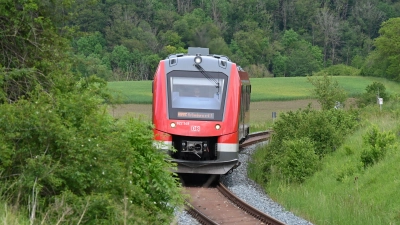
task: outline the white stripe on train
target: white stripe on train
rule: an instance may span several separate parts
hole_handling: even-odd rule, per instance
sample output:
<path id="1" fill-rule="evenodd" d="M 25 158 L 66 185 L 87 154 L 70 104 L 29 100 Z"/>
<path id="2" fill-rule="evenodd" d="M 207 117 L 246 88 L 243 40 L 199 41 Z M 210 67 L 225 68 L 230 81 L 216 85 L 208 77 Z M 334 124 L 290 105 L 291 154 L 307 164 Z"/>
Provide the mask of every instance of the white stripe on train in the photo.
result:
<path id="1" fill-rule="evenodd" d="M 218 151 L 221 152 L 238 152 L 239 148 L 239 144 L 234 144 L 218 143 L 217 146 Z M 153 144 L 157 149 L 162 149 L 166 150 L 171 149 L 172 141 L 154 141 Z"/>

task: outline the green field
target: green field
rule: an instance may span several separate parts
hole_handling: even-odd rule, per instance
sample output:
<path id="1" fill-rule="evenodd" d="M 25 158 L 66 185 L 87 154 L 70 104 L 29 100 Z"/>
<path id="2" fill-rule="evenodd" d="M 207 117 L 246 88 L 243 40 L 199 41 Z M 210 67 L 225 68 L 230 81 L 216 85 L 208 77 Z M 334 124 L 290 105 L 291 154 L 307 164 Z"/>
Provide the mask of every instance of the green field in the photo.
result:
<path id="1" fill-rule="evenodd" d="M 277 78 L 251 78 L 252 89 L 251 102 L 270 101 L 280 101 L 304 99 L 309 99 L 313 98 L 312 93 L 313 86 L 308 81 L 306 77 L 291 77 L 289 78 L 283 77 Z M 121 82 L 109 82 L 108 85 L 114 96 L 118 97 L 123 103 L 147 104 L 151 104 L 152 100 L 152 81 L 125 81 Z M 339 76 L 334 77 L 342 88 L 347 92 L 349 97 L 354 97 L 364 92 L 366 87 L 376 81 L 380 82 L 384 84 L 389 94 L 400 93 L 400 86 L 396 83 L 382 78 L 353 76 Z"/>

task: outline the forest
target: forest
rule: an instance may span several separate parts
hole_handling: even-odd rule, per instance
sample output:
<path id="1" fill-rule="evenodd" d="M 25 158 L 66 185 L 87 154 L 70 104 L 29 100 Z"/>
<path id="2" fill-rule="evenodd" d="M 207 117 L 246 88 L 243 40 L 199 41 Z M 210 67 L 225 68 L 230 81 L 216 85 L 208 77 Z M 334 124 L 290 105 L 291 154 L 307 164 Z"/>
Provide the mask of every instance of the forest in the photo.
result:
<path id="1" fill-rule="evenodd" d="M 62 20 L 60 25 L 74 30 L 72 44 L 78 65 L 75 69 L 83 76 L 95 74 L 109 81 L 136 80 L 152 79 L 158 61 L 173 53 L 184 53 L 188 47 L 209 47 L 211 53 L 227 55 L 230 59 L 243 67 L 254 77 L 304 76 L 311 75 L 333 65 L 349 66 L 360 70 L 359 74 L 369 76 L 378 76 L 398 79 L 398 56 L 392 48 L 395 44 L 389 42 L 398 40 L 399 22 L 389 23 L 381 33 L 388 36 L 388 40 L 376 40 L 380 35 L 379 31 L 383 22 L 400 16 L 400 1 L 392 0 L 242 0 L 180 0 L 88 1 L 78 0 L 69 9 L 59 8 L 69 21 Z"/>

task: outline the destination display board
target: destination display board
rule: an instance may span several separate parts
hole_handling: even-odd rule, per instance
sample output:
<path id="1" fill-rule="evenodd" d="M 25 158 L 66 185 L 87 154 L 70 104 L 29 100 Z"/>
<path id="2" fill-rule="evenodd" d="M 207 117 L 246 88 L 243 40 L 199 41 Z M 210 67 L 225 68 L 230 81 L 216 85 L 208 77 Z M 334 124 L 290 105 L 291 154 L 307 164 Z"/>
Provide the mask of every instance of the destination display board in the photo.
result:
<path id="1" fill-rule="evenodd" d="M 196 112 L 177 112 L 178 118 L 189 118 L 206 119 L 214 119 L 214 113 L 210 113 Z"/>

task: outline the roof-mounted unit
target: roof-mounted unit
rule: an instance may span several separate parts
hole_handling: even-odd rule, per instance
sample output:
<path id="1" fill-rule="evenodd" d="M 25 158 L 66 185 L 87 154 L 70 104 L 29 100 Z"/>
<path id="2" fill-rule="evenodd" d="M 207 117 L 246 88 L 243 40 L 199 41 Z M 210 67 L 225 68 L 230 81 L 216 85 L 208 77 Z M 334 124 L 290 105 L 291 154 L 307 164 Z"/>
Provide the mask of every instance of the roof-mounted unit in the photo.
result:
<path id="1" fill-rule="evenodd" d="M 209 48 L 193 47 L 189 47 L 188 50 L 188 55 L 201 55 L 205 56 L 209 55 Z"/>

